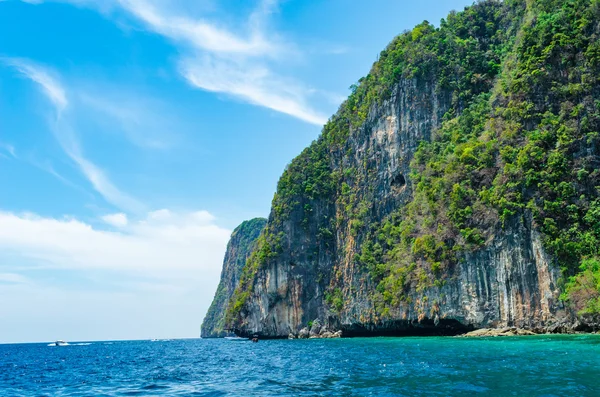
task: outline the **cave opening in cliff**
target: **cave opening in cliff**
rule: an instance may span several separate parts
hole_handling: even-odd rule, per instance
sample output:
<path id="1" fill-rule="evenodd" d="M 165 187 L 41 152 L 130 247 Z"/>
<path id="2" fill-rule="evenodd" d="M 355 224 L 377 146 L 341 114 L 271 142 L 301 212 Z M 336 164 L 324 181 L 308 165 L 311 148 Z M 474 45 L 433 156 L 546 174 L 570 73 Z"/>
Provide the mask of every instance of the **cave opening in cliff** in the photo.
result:
<path id="1" fill-rule="evenodd" d="M 406 180 L 403 174 L 400 173 L 394 177 L 392 181 L 391 186 L 397 188 L 401 188 L 405 186 L 406 184 Z"/>

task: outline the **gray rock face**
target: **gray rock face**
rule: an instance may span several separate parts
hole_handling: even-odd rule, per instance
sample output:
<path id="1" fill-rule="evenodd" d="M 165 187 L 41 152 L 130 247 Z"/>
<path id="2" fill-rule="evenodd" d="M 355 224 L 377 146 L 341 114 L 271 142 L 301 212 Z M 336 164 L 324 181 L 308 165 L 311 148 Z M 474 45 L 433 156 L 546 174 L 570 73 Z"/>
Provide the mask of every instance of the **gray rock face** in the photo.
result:
<path id="1" fill-rule="evenodd" d="M 411 291 L 410 300 L 416 304 L 402 306 L 391 316 L 399 320 L 381 322 L 372 315 L 368 302 L 352 305 L 341 314 L 339 326 L 347 334 L 454 334 L 477 328 L 498 328 L 510 326 L 541 332 L 570 317 L 559 298 L 560 293 L 557 283 L 561 272 L 553 263 L 542 247 L 540 235 L 530 227 L 530 221 L 523 219 L 510 226 L 508 230 L 498 236 L 485 249 L 466 255 L 458 265 L 442 287 L 432 287 L 421 292 Z"/>
<path id="2" fill-rule="evenodd" d="M 317 336 L 321 333 L 322 329 L 323 328 L 318 320 L 315 320 L 310 328 L 310 336 Z"/>
<path id="3" fill-rule="evenodd" d="M 310 334 L 310 332 L 307 327 L 303 328 L 299 331 L 298 336 L 299 339 L 305 339 L 309 338 Z"/>
<path id="4" fill-rule="evenodd" d="M 256 218 L 244 222 L 234 230 L 229 241 L 223 264 L 220 281 L 212 303 L 203 321 L 201 328 L 201 336 L 204 338 L 216 338 L 226 336 L 230 334 L 224 330 L 225 310 L 239 280 L 241 272 L 247 258 L 255 246 L 256 241 L 266 224 L 266 219 L 260 218 Z"/>
<path id="5" fill-rule="evenodd" d="M 320 224 L 333 219 L 345 210 L 323 199 L 311 202 L 313 211 L 308 228 L 297 228 L 302 214 L 292 214 L 280 228 L 288 237 L 284 252 L 258 271 L 252 294 L 236 326 L 243 335 L 257 333 L 264 337 L 287 337 L 289 333 L 296 334 L 313 319 L 320 319 L 323 324 L 313 324 L 309 336 L 318 337 L 322 325 L 327 329 L 343 331 L 344 336 L 371 335 L 415 335 L 463 333 L 476 328 L 492 328 L 510 326 L 532 329 L 543 329 L 559 321 L 567 315 L 560 301 L 557 284 L 559 271 L 542 247 L 541 238 L 525 215 L 497 233 L 496 237 L 482 250 L 467 254 L 453 270 L 442 287 L 432 287 L 421 291 L 413 290 L 409 295 L 410 304 L 402 304 L 385 319 L 378 318 L 369 294 L 374 287 L 368 275 L 353 260 L 360 237 L 352 235 L 349 225 L 342 222 L 336 229 L 335 241 L 326 246 L 316 235 Z M 357 193 L 372 204 L 368 215 L 376 219 L 382 219 L 411 198 L 410 162 L 419 142 L 430 138 L 432 132 L 440 126 L 443 115 L 451 105 L 449 95 L 435 91 L 433 83 L 403 80 L 396 87 L 390 99 L 371 111 L 366 123 L 351 134 L 341 153 L 333 155 L 332 169 L 353 169 L 364 187 Z M 326 303 L 326 291 L 335 276 L 344 302 L 340 311 L 334 310 Z"/>
<path id="6" fill-rule="evenodd" d="M 337 330 L 341 329 L 350 335 L 357 324 L 362 323 L 361 318 L 369 320 L 373 305 L 365 295 L 370 286 L 368 278 L 352 259 L 356 251 L 356 239 L 351 234 L 348 224 L 341 225 L 336 230 L 334 241 L 326 241 L 319 237 L 319 230 L 330 225 L 337 215 L 345 210 L 329 198 L 309 201 L 312 208 L 307 228 L 298 227 L 306 214 L 299 212 L 292 212 L 279 228 L 286 237 L 284 252 L 268 262 L 266 266 L 258 270 L 251 296 L 247 303 L 239 322 L 234 325 L 241 335 L 256 333 L 264 337 L 286 337 L 290 333 L 296 333 L 314 319 L 321 319 L 328 328 Z M 430 138 L 433 129 L 437 128 L 450 105 L 450 95 L 436 92 L 434 84 L 413 79 L 401 81 L 395 88 L 392 97 L 370 112 L 367 122 L 359 129 L 352 132 L 345 146 L 331 156 L 334 160 L 333 169 L 354 169 L 364 188 L 363 194 L 370 194 L 372 217 L 380 219 L 411 198 L 409 170 L 412 157 L 420 141 Z M 349 305 L 340 313 L 330 313 L 325 302 L 325 295 L 333 272 L 340 272 L 346 284 L 344 293 L 349 295 Z M 311 334 L 318 334 L 319 330 L 311 330 Z"/>

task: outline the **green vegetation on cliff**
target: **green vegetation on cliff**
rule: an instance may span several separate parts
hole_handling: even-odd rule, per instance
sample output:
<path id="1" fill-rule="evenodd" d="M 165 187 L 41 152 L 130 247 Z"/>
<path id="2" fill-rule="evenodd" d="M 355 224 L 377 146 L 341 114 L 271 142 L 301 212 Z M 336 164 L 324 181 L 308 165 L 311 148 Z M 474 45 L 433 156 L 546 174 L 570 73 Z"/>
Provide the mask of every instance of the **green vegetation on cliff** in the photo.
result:
<path id="1" fill-rule="evenodd" d="M 579 314 L 584 315 L 596 315 L 600 313 L 600 261 L 597 259 L 585 259 L 580 267 L 580 272 L 570 278 L 562 298 L 568 301 L 575 307 L 579 309 Z"/>

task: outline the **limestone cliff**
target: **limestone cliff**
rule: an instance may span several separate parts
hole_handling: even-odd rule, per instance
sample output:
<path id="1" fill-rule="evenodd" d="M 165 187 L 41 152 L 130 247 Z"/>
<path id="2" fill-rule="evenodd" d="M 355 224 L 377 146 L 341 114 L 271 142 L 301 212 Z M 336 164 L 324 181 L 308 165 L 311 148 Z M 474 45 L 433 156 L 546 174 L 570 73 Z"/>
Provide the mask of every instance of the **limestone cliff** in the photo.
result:
<path id="1" fill-rule="evenodd" d="M 382 53 L 369 74 L 354 86 L 352 94 L 325 126 L 320 138 L 293 160 L 280 179 L 268 223 L 248 261 L 228 307 L 226 323 L 240 335 L 256 334 L 274 338 L 297 334 L 315 320 L 331 331 L 342 330 L 345 335 L 457 334 L 475 328 L 514 326 L 537 330 L 587 329 L 594 326 L 585 323 L 561 296 L 564 278 L 575 275 L 581 258 L 597 255 L 600 238 L 600 176 L 596 162 L 599 157 L 600 99 L 600 4 L 594 1 L 488 0 L 451 15 L 436 28 L 426 22 L 397 37 Z"/>
<path id="2" fill-rule="evenodd" d="M 215 338 L 227 336 L 229 333 L 224 328 L 225 312 L 229 301 L 236 287 L 243 267 L 250 252 L 254 249 L 257 239 L 264 228 L 267 220 L 262 218 L 256 218 L 248 221 L 245 221 L 234 230 L 228 243 L 223 264 L 220 281 L 212 303 L 203 321 L 201 328 L 201 336 L 204 338 Z"/>

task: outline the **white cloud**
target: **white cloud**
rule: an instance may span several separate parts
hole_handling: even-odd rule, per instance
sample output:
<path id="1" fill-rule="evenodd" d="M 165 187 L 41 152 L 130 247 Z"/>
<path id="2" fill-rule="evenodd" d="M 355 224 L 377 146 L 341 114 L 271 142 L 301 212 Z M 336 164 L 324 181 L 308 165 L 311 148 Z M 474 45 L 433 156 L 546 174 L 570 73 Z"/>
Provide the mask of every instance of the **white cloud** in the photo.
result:
<path id="1" fill-rule="evenodd" d="M 146 206 L 136 199 L 118 189 L 110 180 L 103 171 L 93 163 L 84 158 L 76 141 L 65 141 L 63 146 L 69 155 L 79 166 L 81 170 L 97 192 L 101 194 L 107 201 L 120 208 L 134 212 L 140 212 Z M 57 128 L 60 131 L 64 131 L 65 126 Z"/>
<path id="2" fill-rule="evenodd" d="M 4 283 L 13 284 L 24 284 L 29 283 L 29 279 L 19 274 L 13 273 L 0 273 L 0 284 Z"/>
<path id="3" fill-rule="evenodd" d="M 311 105 L 311 95 L 318 91 L 305 86 L 291 78 L 287 78 L 276 72 L 286 62 L 301 56 L 293 43 L 284 40 L 278 32 L 270 28 L 268 21 L 277 8 L 278 0 L 262 0 L 248 18 L 234 29 L 223 26 L 217 22 L 193 16 L 178 8 L 177 2 L 168 2 L 160 0 L 113 0 L 101 3 L 89 0 L 61 0 L 79 6 L 88 6 L 106 13 L 107 6 L 123 10 L 142 24 L 145 28 L 174 42 L 181 54 L 178 62 L 178 70 L 188 83 L 194 87 L 204 90 L 229 95 L 248 103 L 260 106 L 289 115 L 312 124 L 323 125 L 328 118 Z"/>
<path id="4" fill-rule="evenodd" d="M 173 213 L 167 209 L 149 214 L 140 220 L 128 222 L 124 214 L 114 214 L 103 219 L 122 226 L 117 232 L 98 230 L 89 224 L 74 218 L 57 219 L 38 216 L 34 214 L 16 214 L 8 212 L 0 212 L 0 250 L 39 261 L 52 268 L 84 270 L 88 269 L 105 269 L 136 273 L 143 270 L 145 276 L 164 277 L 176 277 L 182 271 L 192 271 L 201 274 L 217 274 L 230 231 L 215 225 L 213 216 L 205 211 L 186 213 Z"/>
<path id="5" fill-rule="evenodd" d="M 128 222 L 128 219 L 126 214 L 122 213 L 118 213 L 114 214 L 109 214 L 102 217 L 103 220 L 108 224 L 117 227 L 122 227 L 127 226 Z"/>
<path id="6" fill-rule="evenodd" d="M 100 230 L 90 224 L 74 218 L 57 219 L 30 214 L 0 213 L 0 301 L 12 303 L 0 306 L 0 318 L 12 327 L 0 327 L 0 342 L 37 341 L 61 339 L 76 340 L 97 340 L 139 338 L 198 337 L 201 320 L 213 297 L 219 278 L 224 250 L 231 231 L 216 225 L 214 216 L 205 211 L 184 213 L 167 210 L 159 210 L 139 220 L 131 220 L 116 232 Z"/>
<path id="7" fill-rule="evenodd" d="M 26 77 L 37 83 L 56 109 L 56 119 L 51 122 L 51 127 L 57 139 L 65 152 L 76 164 L 97 192 L 101 194 L 107 201 L 121 208 L 131 211 L 138 212 L 143 210 L 144 206 L 136 199 L 119 190 L 99 167 L 85 157 L 77 135 L 73 129 L 67 115 L 63 114 L 69 103 L 66 91 L 56 76 L 46 68 L 24 59 L 4 58 L 5 63 L 14 67 Z"/>
<path id="8" fill-rule="evenodd" d="M 272 1 L 263 1 L 258 8 L 249 18 L 247 36 L 237 36 L 230 32 L 216 27 L 206 22 L 179 16 L 171 17 L 167 8 L 158 8 L 143 0 L 124 0 L 120 3 L 131 13 L 147 24 L 149 28 L 162 35 L 187 44 L 188 55 L 181 58 L 179 62 L 181 73 L 191 85 L 209 91 L 228 94 L 250 103 L 268 108 L 300 119 L 313 124 L 323 125 L 327 118 L 307 104 L 309 91 L 290 79 L 285 79 L 274 73 L 269 60 L 281 58 L 293 51 L 293 44 L 266 39 L 277 38 L 276 32 L 264 32 L 267 17 L 273 12 L 276 2 Z"/>
<path id="9" fill-rule="evenodd" d="M 12 66 L 26 77 L 39 84 L 40 87 L 56 108 L 59 114 L 67 107 L 68 103 L 64 89 L 58 80 L 56 76 L 52 76 L 50 72 L 46 69 L 27 60 L 16 58 L 4 58 L 4 61 L 11 66 Z"/>
<path id="10" fill-rule="evenodd" d="M 276 44 L 268 41 L 261 32 L 253 29 L 248 37 L 237 36 L 231 32 L 200 19 L 192 19 L 186 16 L 174 15 L 165 2 L 142 0 L 119 0 L 120 5 L 126 10 L 145 24 L 155 32 L 175 40 L 184 42 L 196 48 L 216 53 L 237 54 L 252 56 L 258 56 L 262 55 L 273 56 L 279 51 Z"/>
<path id="11" fill-rule="evenodd" d="M 287 114 L 316 125 L 323 125 L 327 119 L 322 115 L 316 112 L 306 103 L 309 90 L 303 88 L 293 81 L 286 81 L 277 75 L 273 74 L 269 68 L 254 62 L 237 59 L 223 59 L 207 55 L 194 58 L 183 58 L 180 62 L 180 71 L 190 84 L 199 88 L 209 91 L 229 94 L 256 105 L 263 106 L 282 113 Z"/>

